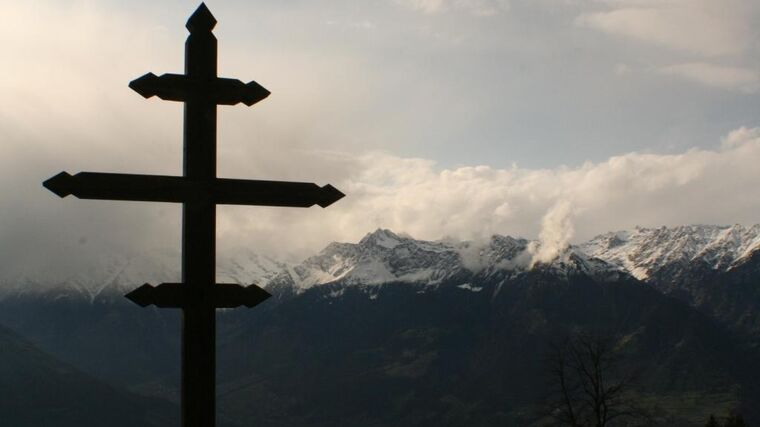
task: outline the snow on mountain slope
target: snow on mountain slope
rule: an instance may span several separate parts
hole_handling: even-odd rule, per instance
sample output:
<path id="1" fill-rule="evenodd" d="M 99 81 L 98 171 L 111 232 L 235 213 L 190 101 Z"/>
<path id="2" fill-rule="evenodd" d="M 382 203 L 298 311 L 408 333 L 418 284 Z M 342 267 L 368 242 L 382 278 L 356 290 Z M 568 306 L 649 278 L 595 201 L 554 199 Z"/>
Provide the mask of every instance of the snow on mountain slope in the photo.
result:
<path id="1" fill-rule="evenodd" d="M 347 283 L 357 283 L 372 285 L 392 281 L 438 283 L 462 269 L 461 261 L 455 246 L 444 242 L 428 242 L 400 236 L 388 230 L 378 230 L 367 235 L 358 244 L 344 243 L 332 243 L 318 254 L 307 259 L 302 263 L 285 271 L 273 280 L 272 284 L 280 286 L 290 286 L 301 291 L 316 285 L 342 280 Z"/>
<path id="2" fill-rule="evenodd" d="M 86 260 L 86 268 L 69 276 L 60 277 L 38 268 L 6 275 L 0 278 L 0 298 L 10 295 L 35 294 L 49 294 L 56 298 L 68 296 L 83 296 L 91 300 L 107 293 L 125 294 L 145 283 L 157 284 L 167 282 L 179 282 L 181 278 L 180 271 L 180 254 L 178 250 L 154 250 L 138 253 L 103 254 L 98 258 Z M 217 281 L 223 283 L 258 284 L 262 285 L 267 282 L 279 272 L 286 268 L 285 264 L 247 250 L 238 250 L 229 257 L 221 257 L 217 264 Z"/>
<path id="3" fill-rule="evenodd" d="M 645 280 L 664 267 L 680 263 L 685 264 L 699 260 L 703 261 L 714 269 L 727 270 L 736 265 L 760 248 L 760 224 L 748 227 L 737 225 L 729 226 L 694 225 L 688 226 L 649 228 L 636 228 L 632 230 L 605 233 L 579 246 L 581 250 L 590 256 L 598 258 L 621 267 L 640 280 Z"/>
<path id="4" fill-rule="evenodd" d="M 367 235 L 356 244 L 346 243 L 332 243 L 318 254 L 281 273 L 269 283 L 270 288 L 291 289 L 300 292 L 314 286 L 339 281 L 345 284 L 375 285 L 390 282 L 404 282 L 426 285 L 436 285 L 457 275 L 484 276 L 507 272 L 515 274 L 534 268 L 550 269 L 553 273 L 566 276 L 579 273 L 589 274 L 595 277 L 601 274 L 608 278 L 610 273 L 619 274 L 620 268 L 587 256 L 571 246 L 562 252 L 558 258 L 547 264 L 532 266 L 532 252 L 539 243 L 505 236 L 493 236 L 488 242 L 480 243 L 447 239 L 439 241 L 424 241 L 396 234 L 389 230 L 379 229 Z"/>
<path id="5" fill-rule="evenodd" d="M 223 257 L 218 259 L 217 266 L 217 283 L 223 283 L 252 284 L 263 286 L 280 272 L 286 269 L 288 264 L 254 252 L 249 250 L 239 250 L 231 253 L 229 257 Z"/>

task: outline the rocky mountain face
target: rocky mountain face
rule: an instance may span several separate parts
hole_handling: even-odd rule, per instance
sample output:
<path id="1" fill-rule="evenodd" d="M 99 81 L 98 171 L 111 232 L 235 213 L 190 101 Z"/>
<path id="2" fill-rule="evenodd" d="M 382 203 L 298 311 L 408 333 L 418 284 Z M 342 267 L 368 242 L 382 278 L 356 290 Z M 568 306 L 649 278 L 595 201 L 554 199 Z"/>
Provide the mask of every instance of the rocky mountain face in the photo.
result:
<path id="1" fill-rule="evenodd" d="M 226 281 L 263 283 L 276 296 L 254 309 L 223 310 L 218 313 L 218 380 L 220 419 L 238 426 L 255 417 L 257 425 L 326 426 L 339 424 L 376 426 L 535 425 L 547 391 L 547 370 L 544 359 L 553 344 L 580 330 L 611 336 L 627 370 L 638 374 L 632 391 L 662 424 L 701 426 L 710 412 L 721 413 L 738 408 L 749 420 L 760 420 L 751 403 L 760 400 L 760 370 L 754 362 L 760 355 L 748 338 L 758 322 L 760 263 L 756 250 L 759 227 L 698 227 L 612 232 L 583 244 L 561 248 L 553 261 L 539 262 L 540 242 L 497 235 L 482 243 L 447 240 L 429 242 L 379 229 L 356 243 L 334 243 L 298 265 L 287 265 L 250 254 L 219 268 Z M 28 338 L 43 350 L 103 380 L 141 394 L 177 401 L 180 315 L 177 310 L 140 308 L 120 296 L 126 284 L 175 280 L 172 269 L 138 270 L 168 278 L 134 277 L 130 271 L 145 268 L 135 260 L 112 270 L 108 286 L 91 275 L 76 286 L 50 287 L 44 292 L 6 292 L 0 300 L 0 322 Z"/>
<path id="2" fill-rule="evenodd" d="M 741 334 L 755 346 L 760 345 L 760 253 L 760 224 L 749 227 L 739 225 L 729 226 L 706 226 L 702 225 L 652 229 L 638 228 L 632 230 L 604 234 L 580 246 L 584 252 L 618 266 L 667 295 L 683 300 L 726 325 L 734 332 Z"/>
<path id="3" fill-rule="evenodd" d="M 695 264 L 699 264 L 714 270 L 726 272 L 749 260 L 760 248 L 760 224 L 749 227 L 739 225 L 729 226 L 714 226 L 704 225 L 652 228 L 636 228 L 632 230 L 606 233 L 580 245 L 580 249 L 587 254 L 621 267 L 640 280 L 656 279 L 662 286 L 667 282 L 678 283 L 677 275 Z"/>
<path id="4" fill-rule="evenodd" d="M 558 275 L 582 272 L 603 277 L 617 273 L 630 275 L 642 281 L 651 282 L 664 291 L 670 291 L 683 281 L 680 275 L 688 275 L 689 269 L 706 268 L 719 273 L 727 273 L 748 262 L 760 251 L 760 226 L 706 226 L 698 225 L 654 229 L 640 228 L 603 234 L 576 246 L 571 245 L 560 249 L 557 256 L 547 263 L 535 260 L 542 243 L 513 237 L 496 235 L 484 243 L 448 240 L 434 241 L 422 241 L 381 229 L 367 235 L 358 243 L 332 243 L 318 254 L 278 274 L 269 282 L 270 286 L 290 286 L 299 291 L 318 285 L 338 281 L 348 284 L 372 285 L 395 281 L 428 285 L 434 285 L 463 273 L 487 276 L 499 273 L 520 274 L 533 269 L 550 269 Z"/>
<path id="5" fill-rule="evenodd" d="M 568 246 L 559 251 L 558 256 L 548 263 L 536 262 L 536 255 L 540 248 L 540 242 L 495 235 L 485 243 L 445 240 L 432 242 L 416 240 L 384 229 L 366 235 L 359 243 L 333 243 L 318 254 L 277 274 L 268 283 L 269 289 L 279 295 L 297 294 L 314 286 L 335 283 L 368 287 L 390 282 L 401 282 L 424 288 L 436 287 L 446 280 L 460 279 L 468 287 L 468 282 L 516 277 L 530 271 L 549 271 L 556 279 L 582 273 L 603 281 L 615 281 L 624 276 L 631 276 L 654 287 L 664 294 L 678 298 L 727 325 L 733 330 L 760 344 L 760 289 L 757 272 L 760 268 L 760 226 L 719 226 L 697 225 L 652 229 L 640 228 L 603 234 L 576 246 Z"/>
<path id="6" fill-rule="evenodd" d="M 391 282 L 402 282 L 424 287 L 434 287 L 454 278 L 487 278 L 519 275 L 531 270 L 549 270 L 559 277 L 583 273 L 603 279 L 614 280 L 625 273 L 621 268 L 597 258 L 591 257 L 574 247 L 565 248 L 558 257 L 548 263 L 540 263 L 533 260 L 539 242 L 496 235 L 484 243 L 448 240 L 436 241 L 424 241 L 396 234 L 389 230 L 380 229 L 367 235 L 357 243 L 332 243 L 318 254 L 295 266 L 290 267 L 274 277 L 266 286 L 278 293 L 291 292 L 296 294 L 315 286 L 337 282 L 347 285 L 373 286 Z"/>

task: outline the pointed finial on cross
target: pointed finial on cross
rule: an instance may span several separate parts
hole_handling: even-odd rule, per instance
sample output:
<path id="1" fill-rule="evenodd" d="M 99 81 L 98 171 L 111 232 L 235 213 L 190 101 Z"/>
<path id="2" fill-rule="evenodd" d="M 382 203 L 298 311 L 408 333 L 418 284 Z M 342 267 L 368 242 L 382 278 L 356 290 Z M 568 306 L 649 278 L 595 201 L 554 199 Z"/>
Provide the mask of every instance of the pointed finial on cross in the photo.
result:
<path id="1" fill-rule="evenodd" d="M 215 18 L 205 4 L 206 3 L 201 3 L 194 13 L 191 15 L 186 24 L 186 28 L 192 33 L 204 31 L 209 32 L 213 30 L 217 22 Z"/>

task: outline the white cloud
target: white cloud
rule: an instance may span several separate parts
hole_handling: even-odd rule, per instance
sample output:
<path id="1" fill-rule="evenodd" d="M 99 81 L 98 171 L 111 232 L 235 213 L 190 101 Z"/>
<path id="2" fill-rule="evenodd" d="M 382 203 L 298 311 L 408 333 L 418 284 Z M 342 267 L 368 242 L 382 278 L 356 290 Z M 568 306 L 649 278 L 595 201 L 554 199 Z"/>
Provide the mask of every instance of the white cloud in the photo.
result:
<path id="1" fill-rule="evenodd" d="M 346 176 L 333 183 L 348 195 L 345 199 L 324 210 L 258 210 L 253 223 L 231 217 L 222 222 L 221 232 L 229 239 L 245 239 L 270 248 L 287 241 L 286 246 L 315 250 L 331 240 L 355 241 L 368 231 L 381 227 L 408 233 L 418 238 L 435 239 L 447 236 L 466 239 L 484 238 L 494 233 L 540 239 L 546 244 L 546 253 L 536 254 L 548 258 L 571 239 L 580 241 L 606 231 L 634 227 L 700 223 L 723 224 L 760 222 L 760 198 L 754 196 L 760 183 L 760 169 L 756 166 L 760 153 L 760 128 L 742 128 L 728 134 L 718 150 L 693 149 L 680 154 L 654 154 L 632 153 L 614 157 L 602 162 L 552 169 L 498 168 L 475 166 L 438 170 L 432 160 L 403 158 L 381 153 L 373 153 L 355 158 L 344 157 Z"/>
<path id="2" fill-rule="evenodd" d="M 739 67 L 732 67 L 724 66 L 703 62 L 694 62 L 668 66 L 660 68 L 661 73 L 672 75 L 684 78 L 691 81 L 710 86 L 727 89 L 738 90 L 748 93 L 754 93 L 760 90 L 760 71 Z"/>
<path id="3" fill-rule="evenodd" d="M 615 74 L 619 76 L 623 76 L 627 75 L 631 73 L 631 67 L 628 65 L 623 63 L 619 63 L 615 65 L 614 70 Z"/>
<path id="4" fill-rule="evenodd" d="M 444 0 L 397 0 L 397 2 L 401 4 L 416 10 L 426 13 L 437 13 L 445 10 L 445 4 L 446 4 Z"/>
<path id="5" fill-rule="evenodd" d="M 760 89 L 760 73 L 756 69 L 758 49 L 757 40 L 760 34 L 753 23 L 760 14 L 760 3 L 749 0 L 601 0 L 594 3 L 596 10 L 586 11 L 576 17 L 575 22 L 577 26 L 594 29 L 611 35 L 641 42 L 642 46 L 650 45 L 649 49 L 631 50 L 645 56 L 621 58 L 625 61 L 653 62 L 657 64 L 646 68 L 655 70 L 661 74 L 673 76 L 708 86 L 754 94 Z M 668 56 L 656 55 L 657 50 L 650 47 L 660 48 Z M 620 55 L 629 55 L 630 49 L 620 50 Z M 682 58 L 674 63 L 674 56 Z"/>
<path id="6" fill-rule="evenodd" d="M 584 13 L 577 17 L 576 24 L 608 33 L 631 38 L 676 50 L 706 56 L 736 55 L 746 50 L 753 42 L 753 32 L 751 24 L 751 11 L 756 8 L 750 0 L 666 0 L 654 1 L 626 0 L 620 1 L 604 2 L 611 10 Z"/>
<path id="7" fill-rule="evenodd" d="M 550 169 L 500 168 L 479 165 L 439 170 L 433 160 L 406 158 L 376 152 L 359 156 L 311 155 L 311 162 L 336 172 L 329 181 L 348 196 L 328 208 L 294 209 L 257 207 L 219 207 L 218 238 L 221 256 L 227 256 L 229 248 L 245 246 L 269 255 L 302 257 L 317 251 L 331 241 L 356 241 L 367 232 L 382 227 L 425 239 L 449 237 L 478 240 L 496 233 L 542 240 L 533 260 L 550 259 L 572 239 L 579 242 L 606 231 L 635 227 L 700 223 L 723 224 L 760 222 L 760 198 L 754 196 L 760 183 L 760 128 L 740 128 L 726 135 L 719 150 L 693 149 L 677 155 L 630 153 L 596 163 Z M 148 204 L 131 204 L 59 200 L 40 188 L 38 183 L 30 182 L 20 187 L 32 197 L 17 209 L 6 201 L 7 215 L 3 219 L 3 242 L 16 252 L 22 248 L 36 259 L 44 252 L 44 259 L 67 259 L 82 238 L 91 239 L 89 253 L 107 251 L 115 242 L 132 250 L 179 243 L 179 208 Z M 14 263 L 24 254 L 14 253 Z M 73 251 L 84 256 L 82 248 Z"/>
<path id="8" fill-rule="evenodd" d="M 398 3 L 415 10 L 428 14 L 434 14 L 452 11 L 463 11 L 476 16 L 492 16 L 509 10 L 509 0 L 394 0 Z"/>
<path id="9" fill-rule="evenodd" d="M 755 141 L 760 140 L 760 128 L 752 128 L 742 127 L 732 131 L 725 137 L 721 140 L 721 146 L 723 150 L 730 150 L 739 148 L 748 141 Z"/>
<path id="10" fill-rule="evenodd" d="M 542 220 L 542 227 L 538 241 L 532 241 L 527 250 L 531 255 L 530 266 L 540 263 L 549 263 L 559 256 L 570 244 L 575 232 L 573 221 L 573 212 L 572 205 L 569 201 L 560 199 L 553 207 L 551 207 Z"/>

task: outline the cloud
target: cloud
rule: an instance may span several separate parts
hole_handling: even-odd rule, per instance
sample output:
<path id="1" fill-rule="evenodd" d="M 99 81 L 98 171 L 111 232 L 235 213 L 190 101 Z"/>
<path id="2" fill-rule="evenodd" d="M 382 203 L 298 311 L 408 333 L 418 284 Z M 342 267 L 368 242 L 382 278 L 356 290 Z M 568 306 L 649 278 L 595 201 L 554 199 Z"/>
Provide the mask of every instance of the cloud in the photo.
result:
<path id="1" fill-rule="evenodd" d="M 451 11 L 463 11 L 476 16 L 491 16 L 508 11 L 510 6 L 508 0 L 395 0 L 397 3 L 426 14 L 436 14 Z"/>
<path id="2" fill-rule="evenodd" d="M 500 168 L 473 166 L 439 169 L 433 160 L 396 157 L 387 153 L 374 152 L 356 157 L 344 156 L 339 167 L 346 175 L 332 182 L 348 196 L 325 210 L 313 209 L 302 211 L 276 209 L 237 211 L 238 216 L 226 216 L 220 227 L 220 239 L 241 239 L 271 250 L 293 249 L 316 250 L 329 241 L 357 241 L 366 232 L 382 227 L 425 239 L 436 239 L 448 236 L 463 239 L 484 239 L 493 234 L 503 234 L 541 240 L 544 244 L 536 256 L 547 258 L 570 241 L 582 241 L 602 232 L 635 227 L 699 223 L 724 224 L 759 222 L 760 198 L 754 197 L 760 178 L 756 162 L 760 155 L 760 129 L 740 128 L 726 136 L 720 147 L 712 150 L 694 149 L 678 154 L 627 153 L 602 162 L 550 169 Z M 321 164 L 329 164 L 329 158 L 314 160 Z"/>
<path id="3" fill-rule="evenodd" d="M 709 0 L 671 0 L 651 1 L 630 0 L 601 2 L 611 10 L 581 13 L 576 19 L 577 25 L 602 31 L 614 35 L 626 37 L 676 50 L 710 57 L 741 54 L 753 44 L 753 33 L 749 11 L 757 8 L 750 1 L 738 0 L 713 1 Z"/>
<path id="4" fill-rule="evenodd" d="M 673 65 L 660 68 L 659 72 L 684 78 L 691 81 L 709 86 L 726 89 L 737 90 L 747 93 L 757 93 L 760 89 L 760 71 L 741 67 L 732 67 L 724 66 L 703 62 L 688 63 Z"/>
<path id="5" fill-rule="evenodd" d="M 760 172 L 755 164 L 760 155 L 760 130 L 743 128 L 730 133 L 724 140 L 721 149 L 709 150 L 694 149 L 680 154 L 653 154 L 631 153 L 611 158 L 604 162 L 552 169 L 499 169 L 483 166 L 436 170 L 434 162 L 422 159 L 404 159 L 386 154 L 376 153 L 358 158 L 355 173 L 340 184 L 349 196 L 325 214 L 329 220 L 317 226 L 323 228 L 332 221 L 341 225 L 333 228 L 347 240 L 354 240 L 368 230 L 383 226 L 423 238 L 438 238 L 445 235 L 467 238 L 485 237 L 494 233 L 539 238 L 553 248 L 561 247 L 573 237 L 575 228 L 577 239 L 587 239 L 598 233 L 637 225 L 652 226 L 692 223 L 753 223 L 759 220 L 760 199 L 750 196 L 760 181 Z"/>
<path id="6" fill-rule="evenodd" d="M 627 62 L 652 62 L 659 65 L 645 67 L 664 75 L 673 76 L 706 86 L 748 93 L 756 93 L 760 88 L 760 73 L 757 69 L 758 39 L 760 35 L 754 22 L 760 15 L 760 3 L 748 0 L 727 0 L 718 2 L 710 0 L 601 0 L 596 2 L 596 10 L 587 10 L 579 14 L 575 19 L 576 26 L 596 30 L 616 37 L 640 42 L 642 48 L 619 50 L 623 56 L 637 51 L 637 57 L 623 58 Z M 653 46 L 663 52 L 659 56 Z"/>
<path id="7" fill-rule="evenodd" d="M 760 198 L 754 197 L 760 182 L 760 170 L 756 163 L 760 155 L 760 128 L 739 128 L 723 138 L 721 146 L 713 150 L 694 149 L 678 154 L 629 153 L 596 163 L 550 169 L 496 168 L 482 165 L 440 169 L 429 159 L 403 158 L 379 151 L 358 156 L 312 153 L 312 161 L 336 172 L 331 182 L 348 196 L 329 208 L 293 209 L 257 207 L 219 207 L 218 229 L 220 256 L 228 256 L 231 248 L 245 246 L 262 253 L 296 259 L 313 253 L 332 241 L 357 241 L 363 234 L 380 227 L 426 239 L 438 239 L 447 236 L 461 239 L 482 240 L 495 233 L 541 240 L 532 254 L 534 261 L 549 260 L 571 241 L 581 241 L 603 232 L 634 227 L 699 223 L 724 224 L 760 222 Z M 25 257 L 48 263 L 63 262 L 78 253 L 77 269 L 86 262 L 80 258 L 106 253 L 115 246 L 126 246 L 134 252 L 157 245 L 178 246 L 179 208 L 150 204 L 126 204 L 56 199 L 40 189 L 19 208 L 5 203 L 6 214 L 2 219 L 3 262 L 19 262 Z"/>
<path id="8" fill-rule="evenodd" d="M 721 146 L 723 150 L 732 150 L 740 148 L 748 142 L 760 140 L 760 128 L 752 128 L 742 127 L 732 131 L 722 139 Z"/>
<path id="9" fill-rule="evenodd" d="M 531 255 L 530 267 L 538 263 L 548 263 L 552 261 L 564 251 L 570 244 L 575 232 L 573 221 L 573 212 L 572 205 L 569 201 L 560 199 L 543 217 L 538 241 L 532 241 L 527 250 Z"/>

